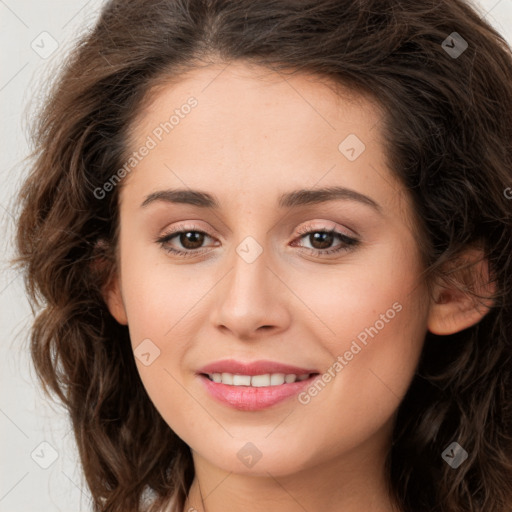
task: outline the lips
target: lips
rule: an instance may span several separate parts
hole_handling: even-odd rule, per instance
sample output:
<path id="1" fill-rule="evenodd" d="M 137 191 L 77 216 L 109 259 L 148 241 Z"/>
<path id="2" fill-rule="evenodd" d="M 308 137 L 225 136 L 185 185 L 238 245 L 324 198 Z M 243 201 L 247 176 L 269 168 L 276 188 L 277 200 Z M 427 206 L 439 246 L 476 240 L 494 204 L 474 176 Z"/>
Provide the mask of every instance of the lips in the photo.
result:
<path id="1" fill-rule="evenodd" d="M 233 360 L 216 361 L 203 367 L 197 373 L 206 390 L 210 396 L 223 404 L 242 411 L 256 411 L 269 407 L 296 395 L 305 387 L 309 385 L 319 374 L 317 370 L 289 365 L 271 361 L 257 361 L 249 363 L 244 363 Z"/>

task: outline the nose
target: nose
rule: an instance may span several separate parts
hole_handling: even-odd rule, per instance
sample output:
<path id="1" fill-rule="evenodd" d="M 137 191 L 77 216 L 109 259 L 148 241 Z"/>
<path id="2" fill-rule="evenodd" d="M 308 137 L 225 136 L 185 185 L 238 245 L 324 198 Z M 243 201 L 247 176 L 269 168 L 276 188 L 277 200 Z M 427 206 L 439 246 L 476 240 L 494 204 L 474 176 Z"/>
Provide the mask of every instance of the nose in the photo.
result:
<path id="1" fill-rule="evenodd" d="M 274 335 L 287 329 L 290 321 L 290 312 L 289 307 L 291 294 L 279 272 L 270 267 L 272 264 L 265 248 L 260 254 L 259 251 L 264 248 L 253 242 L 246 245 L 241 243 L 233 254 L 231 268 L 216 288 L 215 305 L 212 312 L 211 321 L 216 328 L 237 338 L 245 340 L 252 340 L 263 336 Z"/>

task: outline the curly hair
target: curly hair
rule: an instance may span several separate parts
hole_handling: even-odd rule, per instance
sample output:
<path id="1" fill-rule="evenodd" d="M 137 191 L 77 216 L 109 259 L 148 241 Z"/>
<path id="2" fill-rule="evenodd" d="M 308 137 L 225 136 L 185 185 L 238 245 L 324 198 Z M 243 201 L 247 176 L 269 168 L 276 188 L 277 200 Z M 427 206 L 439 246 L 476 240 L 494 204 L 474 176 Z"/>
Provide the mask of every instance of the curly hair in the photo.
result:
<path id="1" fill-rule="evenodd" d="M 450 266 L 469 246 L 482 248 L 495 289 L 492 308 L 478 324 L 450 336 L 440 336 L 427 332 L 421 359 L 407 394 L 399 407 L 388 464 L 391 492 L 405 512 L 503 512 L 512 510 L 512 203 L 506 193 L 512 184 L 512 54 L 504 38 L 462 0 L 427 2 L 404 0 L 115 0 L 107 1 L 94 28 L 80 39 L 55 80 L 33 126 L 30 173 L 20 190 L 16 263 L 22 267 L 29 299 L 38 310 L 30 334 L 31 356 L 44 391 L 62 401 L 70 415 L 87 484 L 91 491 L 95 511 L 157 510 L 172 497 L 182 507 L 195 473 L 189 448 L 168 426 L 153 405 L 139 378 L 126 327 L 116 322 L 106 306 L 101 290 L 116 271 L 119 186 L 100 199 L 97 192 L 126 161 L 133 122 L 155 89 L 208 62 L 241 60 L 284 73 L 313 73 L 372 98 L 383 108 L 386 161 L 412 197 L 426 280 L 457 278 Z M 442 460 L 441 453 L 454 439 L 469 452 L 468 460 L 455 471 Z M 460 55 L 449 54 L 459 36 L 469 45 Z M 478 296 L 472 284 L 458 281 L 457 285 Z M 154 499 L 145 501 L 149 489 Z"/>

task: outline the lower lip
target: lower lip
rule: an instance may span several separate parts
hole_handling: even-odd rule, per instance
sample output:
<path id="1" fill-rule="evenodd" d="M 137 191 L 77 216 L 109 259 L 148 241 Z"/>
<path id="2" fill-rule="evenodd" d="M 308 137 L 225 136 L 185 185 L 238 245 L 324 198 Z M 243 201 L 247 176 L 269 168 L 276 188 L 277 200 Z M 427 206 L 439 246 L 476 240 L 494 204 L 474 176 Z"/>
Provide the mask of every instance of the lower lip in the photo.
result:
<path id="1" fill-rule="evenodd" d="M 232 386 L 214 382 L 204 375 L 199 375 L 200 379 L 203 383 L 209 393 L 217 400 L 236 409 L 246 411 L 255 411 L 265 409 L 296 395 L 303 389 L 312 384 L 313 380 L 320 375 L 314 374 L 307 379 L 275 386 L 256 387 L 246 386 Z"/>

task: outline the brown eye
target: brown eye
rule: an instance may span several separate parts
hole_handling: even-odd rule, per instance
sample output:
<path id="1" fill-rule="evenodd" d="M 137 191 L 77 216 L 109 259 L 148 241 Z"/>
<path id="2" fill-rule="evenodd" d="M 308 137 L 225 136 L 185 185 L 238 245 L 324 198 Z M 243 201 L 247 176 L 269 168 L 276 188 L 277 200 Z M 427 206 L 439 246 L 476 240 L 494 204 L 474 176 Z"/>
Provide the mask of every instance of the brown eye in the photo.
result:
<path id="1" fill-rule="evenodd" d="M 300 235 L 299 240 L 305 240 L 311 247 L 303 246 L 302 249 L 320 256 L 330 254 L 346 252 L 354 248 L 359 245 L 360 241 L 334 229 L 316 229 L 311 225 L 309 225 L 299 231 Z M 337 240 L 339 243 L 333 246 L 333 245 Z M 295 241 L 292 245 L 297 245 Z"/>
<path id="2" fill-rule="evenodd" d="M 310 242 L 314 249 L 318 249 L 320 250 L 329 248 L 334 241 L 334 237 L 332 233 L 328 232 L 316 232 L 308 235 Z"/>
<path id="3" fill-rule="evenodd" d="M 156 240 L 162 247 L 167 252 L 174 255 L 186 257 L 191 256 L 196 256 L 208 250 L 208 247 L 205 246 L 206 239 L 212 238 L 206 233 L 192 227 L 193 228 L 176 229 L 169 233 L 164 235 Z"/>
<path id="4" fill-rule="evenodd" d="M 302 249 L 319 256 L 330 254 L 346 252 L 354 248 L 360 243 L 359 240 L 348 236 L 334 229 L 313 229 L 309 226 L 300 232 L 301 235 L 298 240 L 306 240 L 311 247 L 305 247 L 295 242 L 291 245 L 301 247 Z M 208 239 L 213 239 L 210 235 L 200 230 L 194 228 L 182 229 L 178 228 L 167 234 L 155 240 L 167 253 L 182 257 L 194 257 L 210 250 L 205 244 Z M 219 246 L 218 241 L 212 245 Z M 333 246 L 337 239 L 339 243 Z"/>
<path id="5" fill-rule="evenodd" d="M 187 231 L 182 233 L 178 235 L 178 239 L 182 246 L 186 249 L 192 250 L 200 248 L 204 242 L 205 234 L 201 232 L 197 231 Z"/>

